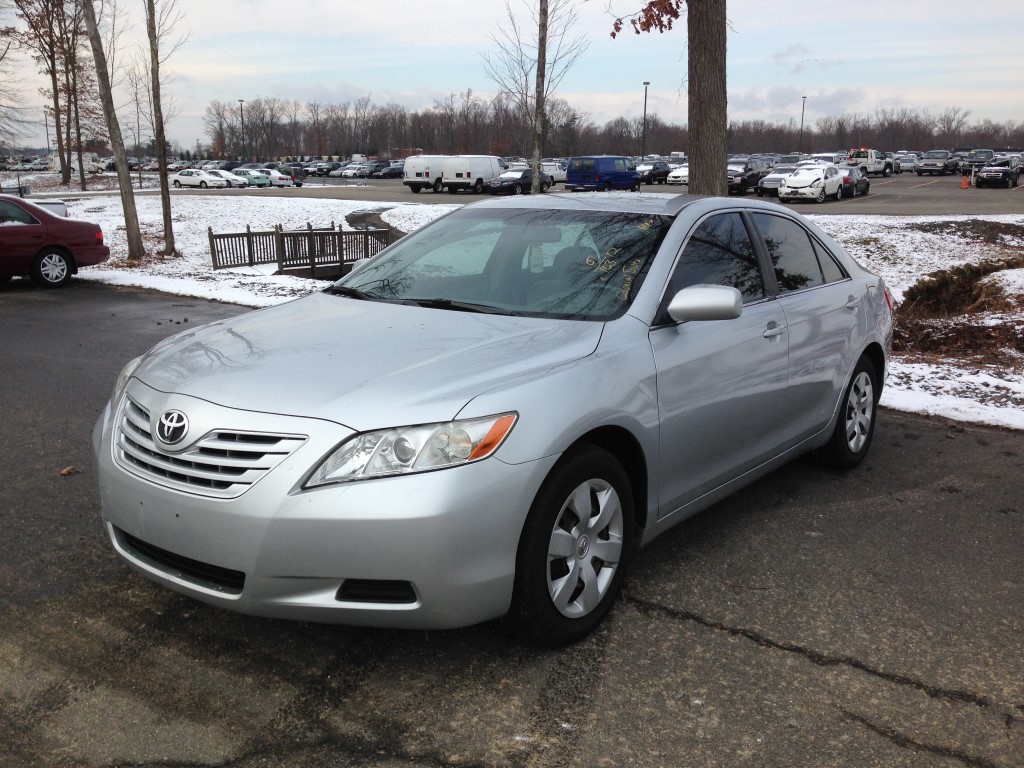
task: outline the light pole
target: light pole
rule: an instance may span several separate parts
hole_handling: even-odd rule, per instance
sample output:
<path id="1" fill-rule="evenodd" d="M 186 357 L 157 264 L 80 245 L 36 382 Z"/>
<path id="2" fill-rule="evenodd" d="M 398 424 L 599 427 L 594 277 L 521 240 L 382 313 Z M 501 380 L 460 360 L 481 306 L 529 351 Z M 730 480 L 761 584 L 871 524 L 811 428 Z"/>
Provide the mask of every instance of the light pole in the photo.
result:
<path id="1" fill-rule="evenodd" d="M 243 160 L 248 160 L 248 153 L 245 144 L 244 115 L 243 106 L 245 100 L 239 99 L 241 128 L 242 150 Z"/>
<path id="2" fill-rule="evenodd" d="M 802 99 L 801 117 L 800 128 L 798 152 L 800 154 L 804 153 L 803 152 L 803 147 L 802 143 L 803 139 L 804 124 L 804 120 L 805 108 L 807 96 L 805 95 L 801 97 Z"/>
<path id="3" fill-rule="evenodd" d="M 642 162 L 645 156 L 646 132 L 647 99 L 648 88 L 650 81 L 643 81 L 644 89 L 644 101 L 643 114 L 642 133 L 641 156 L 641 160 Z"/>

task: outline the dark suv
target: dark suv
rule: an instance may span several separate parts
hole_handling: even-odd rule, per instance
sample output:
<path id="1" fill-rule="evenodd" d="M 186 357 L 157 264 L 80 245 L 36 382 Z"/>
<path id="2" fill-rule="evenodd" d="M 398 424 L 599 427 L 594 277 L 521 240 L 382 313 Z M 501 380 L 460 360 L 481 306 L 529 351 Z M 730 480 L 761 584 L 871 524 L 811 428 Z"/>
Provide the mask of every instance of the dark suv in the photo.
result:
<path id="1" fill-rule="evenodd" d="M 386 160 L 372 160 L 364 164 L 366 167 L 366 171 L 365 176 L 369 177 L 372 174 L 390 166 L 390 161 Z"/>
<path id="2" fill-rule="evenodd" d="M 1016 155 L 1007 155 L 1005 156 L 997 156 L 986 165 L 976 171 L 975 180 L 975 186 L 979 187 L 988 186 L 995 186 L 1018 187 L 1020 175 L 1020 158 Z"/>
<path id="3" fill-rule="evenodd" d="M 752 158 L 731 158 L 728 162 L 727 170 L 728 180 L 728 189 L 730 194 L 745 194 L 748 190 L 756 189 L 759 181 L 770 172 L 763 159 Z"/>
<path id="4" fill-rule="evenodd" d="M 960 170 L 963 175 L 971 175 L 971 173 L 979 171 L 991 162 L 995 157 L 995 151 L 988 149 L 975 149 L 970 151 L 966 157 L 961 161 Z"/>
<path id="5" fill-rule="evenodd" d="M 661 161 L 651 161 L 647 160 L 639 163 L 636 169 L 639 173 L 641 182 L 648 185 L 666 183 L 668 175 L 671 170 L 667 162 Z"/>

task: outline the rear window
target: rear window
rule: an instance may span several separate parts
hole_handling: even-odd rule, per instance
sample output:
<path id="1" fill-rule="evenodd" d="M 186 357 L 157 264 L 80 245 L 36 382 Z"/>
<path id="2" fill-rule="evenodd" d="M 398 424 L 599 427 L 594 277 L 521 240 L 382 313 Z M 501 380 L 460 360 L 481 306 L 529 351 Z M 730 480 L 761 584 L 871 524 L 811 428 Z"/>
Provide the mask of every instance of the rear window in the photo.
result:
<path id="1" fill-rule="evenodd" d="M 572 171 L 593 171 L 595 167 L 595 160 L 592 158 L 574 158 L 570 160 L 568 169 Z"/>

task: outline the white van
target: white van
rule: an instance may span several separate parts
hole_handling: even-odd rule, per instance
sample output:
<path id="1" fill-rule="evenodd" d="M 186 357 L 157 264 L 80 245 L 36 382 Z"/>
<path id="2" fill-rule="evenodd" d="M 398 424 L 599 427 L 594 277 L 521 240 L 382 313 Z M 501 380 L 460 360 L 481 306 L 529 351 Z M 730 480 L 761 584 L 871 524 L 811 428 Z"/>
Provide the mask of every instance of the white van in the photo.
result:
<path id="1" fill-rule="evenodd" d="M 441 155 L 416 155 L 405 158 L 403 184 L 409 187 L 413 193 L 417 193 L 424 189 L 431 189 L 435 192 L 442 192 L 442 167 L 444 160 L 449 156 Z"/>
<path id="2" fill-rule="evenodd" d="M 445 158 L 442 168 L 442 186 L 447 188 L 448 192 L 453 194 L 462 189 L 477 194 L 483 193 L 486 182 L 499 175 L 507 169 L 504 161 L 501 157 L 486 155 L 458 155 Z"/>

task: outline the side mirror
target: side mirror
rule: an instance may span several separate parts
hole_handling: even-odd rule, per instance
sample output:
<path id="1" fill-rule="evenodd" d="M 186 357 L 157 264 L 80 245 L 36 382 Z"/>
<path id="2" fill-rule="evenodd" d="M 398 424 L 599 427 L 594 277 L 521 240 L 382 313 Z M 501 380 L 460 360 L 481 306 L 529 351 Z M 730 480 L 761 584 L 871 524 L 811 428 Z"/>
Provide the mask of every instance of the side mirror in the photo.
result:
<path id="1" fill-rule="evenodd" d="M 742 310 L 742 296 L 736 288 L 730 286 L 712 285 L 695 285 L 683 289 L 676 293 L 668 305 L 668 314 L 676 322 L 688 321 L 727 320 L 740 317 Z"/>
<path id="2" fill-rule="evenodd" d="M 353 262 L 351 267 L 348 273 L 350 275 L 360 270 L 368 264 L 371 260 L 370 258 L 364 257 Z"/>

